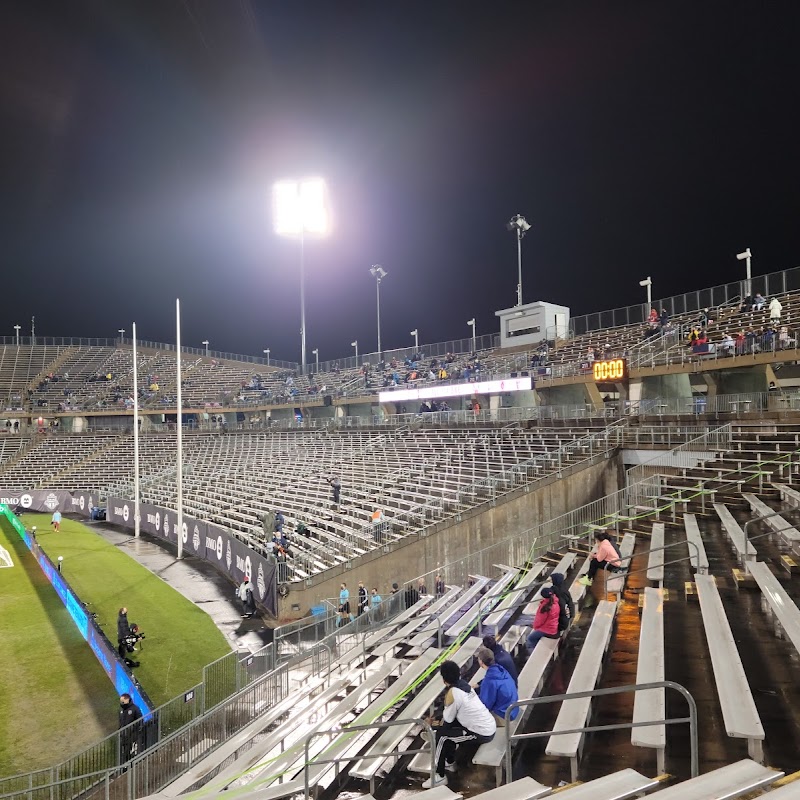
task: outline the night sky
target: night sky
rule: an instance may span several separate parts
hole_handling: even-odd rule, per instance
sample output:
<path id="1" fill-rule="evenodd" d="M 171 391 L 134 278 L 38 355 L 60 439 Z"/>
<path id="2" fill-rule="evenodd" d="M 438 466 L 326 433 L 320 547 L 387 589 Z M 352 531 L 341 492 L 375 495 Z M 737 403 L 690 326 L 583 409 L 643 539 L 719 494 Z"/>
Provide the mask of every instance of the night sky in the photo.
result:
<path id="1" fill-rule="evenodd" d="M 275 179 L 321 174 L 329 184 L 335 222 L 331 237 L 307 245 L 307 345 L 325 359 L 349 355 L 356 337 L 362 352 L 376 349 L 374 262 L 389 270 L 382 287 L 383 349 L 408 345 L 416 326 L 422 343 L 471 335 L 465 321 L 475 315 L 479 334 L 498 330 L 494 311 L 516 301 L 516 243 L 504 224 L 519 211 L 535 226 L 523 243 L 525 300 L 549 300 L 571 306 L 573 315 L 640 302 L 638 280 L 652 274 L 656 298 L 743 277 L 736 253 L 749 245 L 756 274 L 800 265 L 798 121 L 800 2 L 694 0 L 490 3 L 209 0 L 8 0 L 0 5 L 0 238 L 5 312 L 0 333 L 10 336 L 35 313 L 37 335 L 109 336 L 137 321 L 142 338 L 174 342 L 174 297 L 182 297 L 184 344 L 254 354 L 269 346 L 274 357 L 299 361 L 299 246 L 272 231 L 270 188 Z"/>

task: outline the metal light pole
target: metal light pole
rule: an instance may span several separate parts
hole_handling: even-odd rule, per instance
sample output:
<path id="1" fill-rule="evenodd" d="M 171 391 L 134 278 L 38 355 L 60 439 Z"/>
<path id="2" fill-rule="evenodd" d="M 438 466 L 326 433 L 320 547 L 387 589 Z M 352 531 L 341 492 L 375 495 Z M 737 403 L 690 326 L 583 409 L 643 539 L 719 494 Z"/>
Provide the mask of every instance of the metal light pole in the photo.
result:
<path id="1" fill-rule="evenodd" d="M 415 329 L 409 332 L 414 337 L 415 345 L 415 352 L 417 352 L 419 348 L 418 343 L 418 329 Z"/>
<path id="2" fill-rule="evenodd" d="M 326 201 L 326 189 L 324 181 L 318 177 L 299 181 L 295 180 L 279 181 L 273 188 L 274 222 L 276 234 L 285 236 L 299 237 L 300 245 L 301 365 L 301 372 L 305 372 L 306 352 L 305 276 L 305 234 L 324 236 L 329 232 L 329 216 Z"/>
<path id="3" fill-rule="evenodd" d="M 467 321 L 467 325 L 472 327 L 472 334 L 473 346 L 472 350 L 473 354 L 477 352 L 476 345 L 476 322 L 475 318 L 470 319 L 472 320 Z"/>
<path id="4" fill-rule="evenodd" d="M 751 271 L 751 261 L 752 255 L 749 247 L 744 251 L 736 255 L 737 260 L 746 260 L 746 275 L 745 296 L 752 296 Z"/>
<path id="5" fill-rule="evenodd" d="M 267 367 L 270 363 L 270 356 L 271 350 L 268 348 L 263 350 L 263 352 L 266 356 Z"/>
<path id="6" fill-rule="evenodd" d="M 134 410 L 134 523 L 135 537 L 139 538 L 140 532 L 140 479 L 139 475 L 140 471 L 139 462 L 139 412 L 138 389 L 137 360 L 137 330 L 135 321 L 132 326 L 133 368 L 133 388 Z"/>
<path id="7" fill-rule="evenodd" d="M 181 335 L 180 312 L 180 301 L 176 298 L 176 351 L 177 373 L 177 454 L 176 473 L 177 495 L 177 558 L 182 559 L 182 536 L 183 514 L 182 481 L 182 465 L 183 461 L 182 440 L 182 399 L 181 376 Z"/>
<path id="8" fill-rule="evenodd" d="M 16 325 L 14 326 L 13 326 L 16 333 L 16 344 L 19 348 L 20 342 L 20 333 L 21 327 L 20 325 Z"/>
<path id="9" fill-rule="evenodd" d="M 521 306 L 523 302 L 522 277 L 522 254 L 521 243 L 522 239 L 531 228 L 531 226 L 521 214 L 515 214 L 506 225 L 508 231 L 516 231 L 518 256 L 518 275 L 517 298 L 517 306 Z"/>
<path id="10" fill-rule="evenodd" d="M 210 344 L 209 340 L 204 340 L 200 343 L 204 346 L 205 350 L 205 357 L 208 357 L 209 353 L 209 344 Z"/>
<path id="11" fill-rule="evenodd" d="M 319 352 L 318 348 L 315 348 L 312 352 L 312 353 L 315 357 L 316 369 L 316 374 L 319 374 Z"/>
<path id="12" fill-rule="evenodd" d="M 383 269 L 381 265 L 374 265 L 370 268 L 370 272 L 376 279 L 376 291 L 377 313 L 377 347 L 378 359 L 380 360 L 382 351 L 381 346 L 380 304 L 380 286 L 382 279 L 388 275 L 388 272 Z"/>
<path id="13" fill-rule="evenodd" d="M 354 347 L 355 351 L 355 357 L 357 362 L 358 358 L 358 340 L 353 340 L 355 341 L 351 342 L 351 346 Z"/>
<path id="14" fill-rule="evenodd" d="M 647 312 L 645 316 L 649 314 L 652 307 L 652 281 L 650 275 L 646 279 L 639 281 L 639 285 L 646 288 L 647 298 Z"/>
<path id="15" fill-rule="evenodd" d="M 31 321 L 31 332 L 32 344 L 35 344 L 35 316 L 32 316 Z"/>

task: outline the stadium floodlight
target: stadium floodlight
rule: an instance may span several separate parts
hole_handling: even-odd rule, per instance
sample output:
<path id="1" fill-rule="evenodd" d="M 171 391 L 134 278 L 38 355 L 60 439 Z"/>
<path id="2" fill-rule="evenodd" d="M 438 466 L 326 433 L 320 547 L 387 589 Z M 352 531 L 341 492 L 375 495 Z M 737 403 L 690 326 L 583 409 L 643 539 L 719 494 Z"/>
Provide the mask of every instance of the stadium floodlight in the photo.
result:
<path id="1" fill-rule="evenodd" d="M 355 349 L 355 354 L 356 362 L 358 359 L 358 340 L 353 340 L 355 341 L 351 342 L 351 346 Z"/>
<path id="2" fill-rule="evenodd" d="M 377 321 L 377 348 L 378 358 L 380 361 L 381 355 L 381 336 L 380 313 L 380 286 L 382 279 L 388 275 L 388 272 L 383 269 L 381 265 L 373 265 L 370 269 L 370 273 L 376 280 Z"/>
<path id="3" fill-rule="evenodd" d="M 742 261 L 742 260 L 746 261 L 746 285 L 743 293 L 746 297 L 752 294 L 751 287 L 751 261 L 752 255 L 749 247 L 744 251 L 737 254 L 736 259 Z"/>
<path id="4" fill-rule="evenodd" d="M 316 370 L 317 375 L 319 372 L 319 350 L 320 349 L 316 348 L 312 350 L 312 354 L 315 356 Z"/>
<path id="5" fill-rule="evenodd" d="M 118 329 L 118 334 L 119 332 L 121 341 L 124 340 L 125 336 L 125 329 Z"/>
<path id="6" fill-rule="evenodd" d="M 204 346 L 205 350 L 205 356 L 208 357 L 209 355 L 209 344 L 210 344 L 209 340 L 204 340 L 200 343 Z"/>
<path id="7" fill-rule="evenodd" d="M 515 214 L 506 225 L 507 230 L 512 231 L 516 231 L 518 250 L 518 275 L 517 298 L 517 306 L 523 305 L 522 279 L 522 258 L 521 243 L 522 239 L 532 227 L 521 214 Z"/>
<path id="8" fill-rule="evenodd" d="M 273 188 L 273 218 L 275 231 L 278 235 L 300 238 L 300 293 L 301 315 L 301 371 L 305 369 L 306 353 L 305 294 L 305 235 L 322 236 L 328 235 L 330 224 L 326 184 L 322 178 L 309 178 L 301 180 L 283 180 L 276 183 Z"/>
<path id="9" fill-rule="evenodd" d="M 473 344 L 472 351 L 474 355 L 477 352 L 476 345 L 476 319 L 472 318 L 471 320 L 468 320 L 466 324 L 472 328 L 472 336 Z"/>
<path id="10" fill-rule="evenodd" d="M 647 290 L 647 313 L 649 314 L 650 309 L 652 306 L 652 281 L 650 275 L 647 278 L 639 281 L 639 285 Z"/>
<path id="11" fill-rule="evenodd" d="M 419 348 L 418 347 L 418 329 L 415 329 L 409 332 L 414 337 L 415 345 L 415 352 L 417 352 Z"/>
<path id="12" fill-rule="evenodd" d="M 59 555 L 57 560 L 58 560 L 57 568 L 59 573 L 63 572 L 62 571 L 63 556 Z"/>
<path id="13" fill-rule="evenodd" d="M 19 325 L 14 325 L 13 327 L 16 333 L 16 345 L 19 346 L 20 344 L 20 334 L 21 326 Z"/>
<path id="14" fill-rule="evenodd" d="M 263 352 L 266 356 L 267 367 L 270 363 L 270 356 L 271 350 L 268 348 L 263 350 Z"/>

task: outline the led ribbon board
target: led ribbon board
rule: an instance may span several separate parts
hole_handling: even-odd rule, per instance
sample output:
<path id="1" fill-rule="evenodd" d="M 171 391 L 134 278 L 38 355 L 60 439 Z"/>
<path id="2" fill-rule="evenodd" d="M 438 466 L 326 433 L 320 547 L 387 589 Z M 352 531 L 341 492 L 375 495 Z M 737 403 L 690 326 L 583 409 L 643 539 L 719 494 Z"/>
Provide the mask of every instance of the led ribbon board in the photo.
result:
<path id="1" fill-rule="evenodd" d="M 530 376 L 504 379 L 470 383 L 429 386 L 418 388 L 379 392 L 379 403 L 396 402 L 465 396 L 470 396 L 474 394 L 492 394 L 521 391 L 532 389 L 532 380 Z"/>
<path id="2" fill-rule="evenodd" d="M 593 377 L 596 382 L 624 380 L 628 378 L 627 364 L 625 359 L 619 358 L 618 359 L 602 360 L 593 362 Z"/>

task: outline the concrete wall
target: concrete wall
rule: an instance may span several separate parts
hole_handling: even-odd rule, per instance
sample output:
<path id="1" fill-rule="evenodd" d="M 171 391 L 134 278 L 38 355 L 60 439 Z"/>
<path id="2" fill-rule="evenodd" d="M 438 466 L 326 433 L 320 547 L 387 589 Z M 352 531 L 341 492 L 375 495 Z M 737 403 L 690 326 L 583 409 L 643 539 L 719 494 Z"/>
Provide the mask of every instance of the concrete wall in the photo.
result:
<path id="1" fill-rule="evenodd" d="M 326 573 L 305 589 L 292 588 L 287 597 L 279 600 L 279 616 L 282 621 L 298 618 L 323 599 L 338 597 L 340 582 L 346 581 L 352 595 L 360 579 L 369 587 L 376 586 L 385 597 L 393 582 L 403 583 L 443 565 L 457 560 L 532 527 L 620 489 L 625 481 L 620 456 L 615 456 L 589 466 L 564 472 L 564 477 L 550 476 L 535 484 L 536 488 L 524 487 L 506 496 L 438 524 L 426 537 L 412 536 L 406 538 L 390 552 L 374 551 Z"/>

